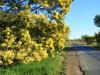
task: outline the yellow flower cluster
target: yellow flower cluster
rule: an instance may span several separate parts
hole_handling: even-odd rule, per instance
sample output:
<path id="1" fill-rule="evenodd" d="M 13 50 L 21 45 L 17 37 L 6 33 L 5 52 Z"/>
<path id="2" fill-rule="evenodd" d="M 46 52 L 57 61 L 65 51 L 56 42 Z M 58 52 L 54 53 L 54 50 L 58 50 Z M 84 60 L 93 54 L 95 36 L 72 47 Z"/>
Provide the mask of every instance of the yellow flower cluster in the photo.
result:
<path id="1" fill-rule="evenodd" d="M 48 56 L 48 55 L 47 51 L 39 51 L 39 54 L 41 58 L 47 58 Z"/>
<path id="2" fill-rule="evenodd" d="M 25 56 L 27 56 L 26 52 L 18 52 L 16 56 L 16 59 L 21 60 L 21 61 L 24 60 Z"/>
<path id="3" fill-rule="evenodd" d="M 6 51 L 2 52 L 4 51 L 0 52 L 0 65 L 9 65 L 13 63 L 14 61 L 14 59 L 16 59 L 21 62 L 24 63 L 29 63 L 35 61 L 35 60 L 40 61 L 42 60 L 40 59 L 44 59 L 48 57 L 48 55 L 47 51 L 40 51 L 31 53 L 31 56 L 28 56 L 26 52 L 19 52 L 15 54 L 13 51 L 7 50 L 9 51 Z"/>
<path id="4" fill-rule="evenodd" d="M 0 51 L 0 65 L 8 65 L 13 63 L 13 60 L 15 55 L 13 51 L 9 50 L 5 51 Z"/>
<path id="5" fill-rule="evenodd" d="M 4 58 L 5 60 L 14 58 L 14 52 L 9 50 L 5 51 L 4 52 Z"/>
<path id="6" fill-rule="evenodd" d="M 32 55 L 38 62 L 39 60 L 40 62 L 41 58 L 38 52 L 33 52 Z"/>
<path id="7" fill-rule="evenodd" d="M 45 43 L 46 43 L 46 48 L 48 52 L 51 56 L 53 56 L 55 51 L 54 44 L 54 39 L 50 38 L 48 39 L 47 39 Z"/>
<path id="8" fill-rule="evenodd" d="M 23 61 L 23 63 L 29 63 L 34 61 L 35 59 L 32 57 L 26 57 Z"/>

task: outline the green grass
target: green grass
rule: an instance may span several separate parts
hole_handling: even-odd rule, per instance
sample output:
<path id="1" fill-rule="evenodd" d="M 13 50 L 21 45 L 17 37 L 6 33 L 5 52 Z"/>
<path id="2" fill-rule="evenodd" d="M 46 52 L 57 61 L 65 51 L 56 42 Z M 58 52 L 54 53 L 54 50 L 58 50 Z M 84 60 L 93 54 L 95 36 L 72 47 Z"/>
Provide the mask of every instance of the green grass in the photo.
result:
<path id="1" fill-rule="evenodd" d="M 33 62 L 29 64 L 22 64 L 8 67 L 4 68 L 0 68 L 0 75 L 57 75 L 58 72 L 61 64 L 61 60 L 64 58 L 61 56 L 61 54 L 57 55 L 56 57 L 52 58 L 50 57 L 46 59 L 39 62 Z"/>

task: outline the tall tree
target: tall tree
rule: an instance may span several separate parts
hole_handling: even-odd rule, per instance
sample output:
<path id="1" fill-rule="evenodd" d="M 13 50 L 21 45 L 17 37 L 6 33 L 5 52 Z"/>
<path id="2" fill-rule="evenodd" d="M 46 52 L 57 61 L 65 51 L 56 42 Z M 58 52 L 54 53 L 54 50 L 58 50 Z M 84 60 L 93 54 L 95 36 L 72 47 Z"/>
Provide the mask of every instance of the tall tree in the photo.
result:
<path id="1" fill-rule="evenodd" d="M 100 15 L 96 15 L 94 19 L 94 22 L 97 27 L 100 27 Z"/>
<path id="2" fill-rule="evenodd" d="M 57 53 L 62 50 L 65 46 L 65 42 L 68 37 L 69 31 L 70 31 L 68 26 L 64 24 L 63 18 L 64 14 L 65 14 L 68 12 L 71 1 L 72 0 L 0 0 L 1 7 L 0 16 L 0 55 L 0 66 L 5 66 L 13 64 L 13 63 L 16 64 L 16 62 L 21 63 L 29 63 L 35 61 L 40 61 L 40 60 L 48 57 L 48 55 L 54 57 L 56 53 Z M 54 20 L 51 21 L 52 17 Z M 2 12 L 5 11 L 7 12 Z M 15 14 L 12 14 L 13 13 Z"/>

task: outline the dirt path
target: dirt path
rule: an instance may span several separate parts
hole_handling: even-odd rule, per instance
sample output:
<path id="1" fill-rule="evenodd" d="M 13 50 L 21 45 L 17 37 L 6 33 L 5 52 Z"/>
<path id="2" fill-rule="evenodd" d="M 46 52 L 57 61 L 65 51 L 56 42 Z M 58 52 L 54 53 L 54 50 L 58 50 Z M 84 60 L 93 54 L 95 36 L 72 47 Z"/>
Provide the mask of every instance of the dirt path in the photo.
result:
<path id="1" fill-rule="evenodd" d="M 75 51 L 72 51 L 68 52 L 67 67 L 67 75 L 82 75 L 82 72 L 80 71 L 78 59 L 76 55 Z"/>

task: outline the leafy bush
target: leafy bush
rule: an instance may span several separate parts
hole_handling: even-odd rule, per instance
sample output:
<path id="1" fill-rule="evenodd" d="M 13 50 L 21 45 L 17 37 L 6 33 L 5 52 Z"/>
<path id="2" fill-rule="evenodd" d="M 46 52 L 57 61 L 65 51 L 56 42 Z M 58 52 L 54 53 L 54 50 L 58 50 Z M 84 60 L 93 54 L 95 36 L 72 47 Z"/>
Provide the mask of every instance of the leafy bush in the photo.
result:
<path id="1" fill-rule="evenodd" d="M 68 36 L 69 30 L 68 26 L 65 25 L 64 22 L 60 21 L 56 22 L 56 21 L 53 22 L 49 20 L 47 16 L 42 14 L 32 14 L 31 15 L 30 10 L 24 10 L 26 11 L 22 11 L 17 14 L 14 14 L 2 12 L 0 14 L 0 65 L 8 65 L 16 63 L 28 63 L 34 61 L 40 61 L 40 60 L 48 57 L 48 55 L 54 57 L 57 52 L 64 48 L 65 41 L 66 37 L 67 34 Z"/>
<path id="2" fill-rule="evenodd" d="M 87 45 L 91 44 L 95 41 L 95 37 L 94 36 L 84 35 L 80 37 L 83 39 L 82 40 L 86 42 Z"/>
<path id="3" fill-rule="evenodd" d="M 100 46 L 100 32 L 99 32 L 95 34 L 96 41 Z"/>

